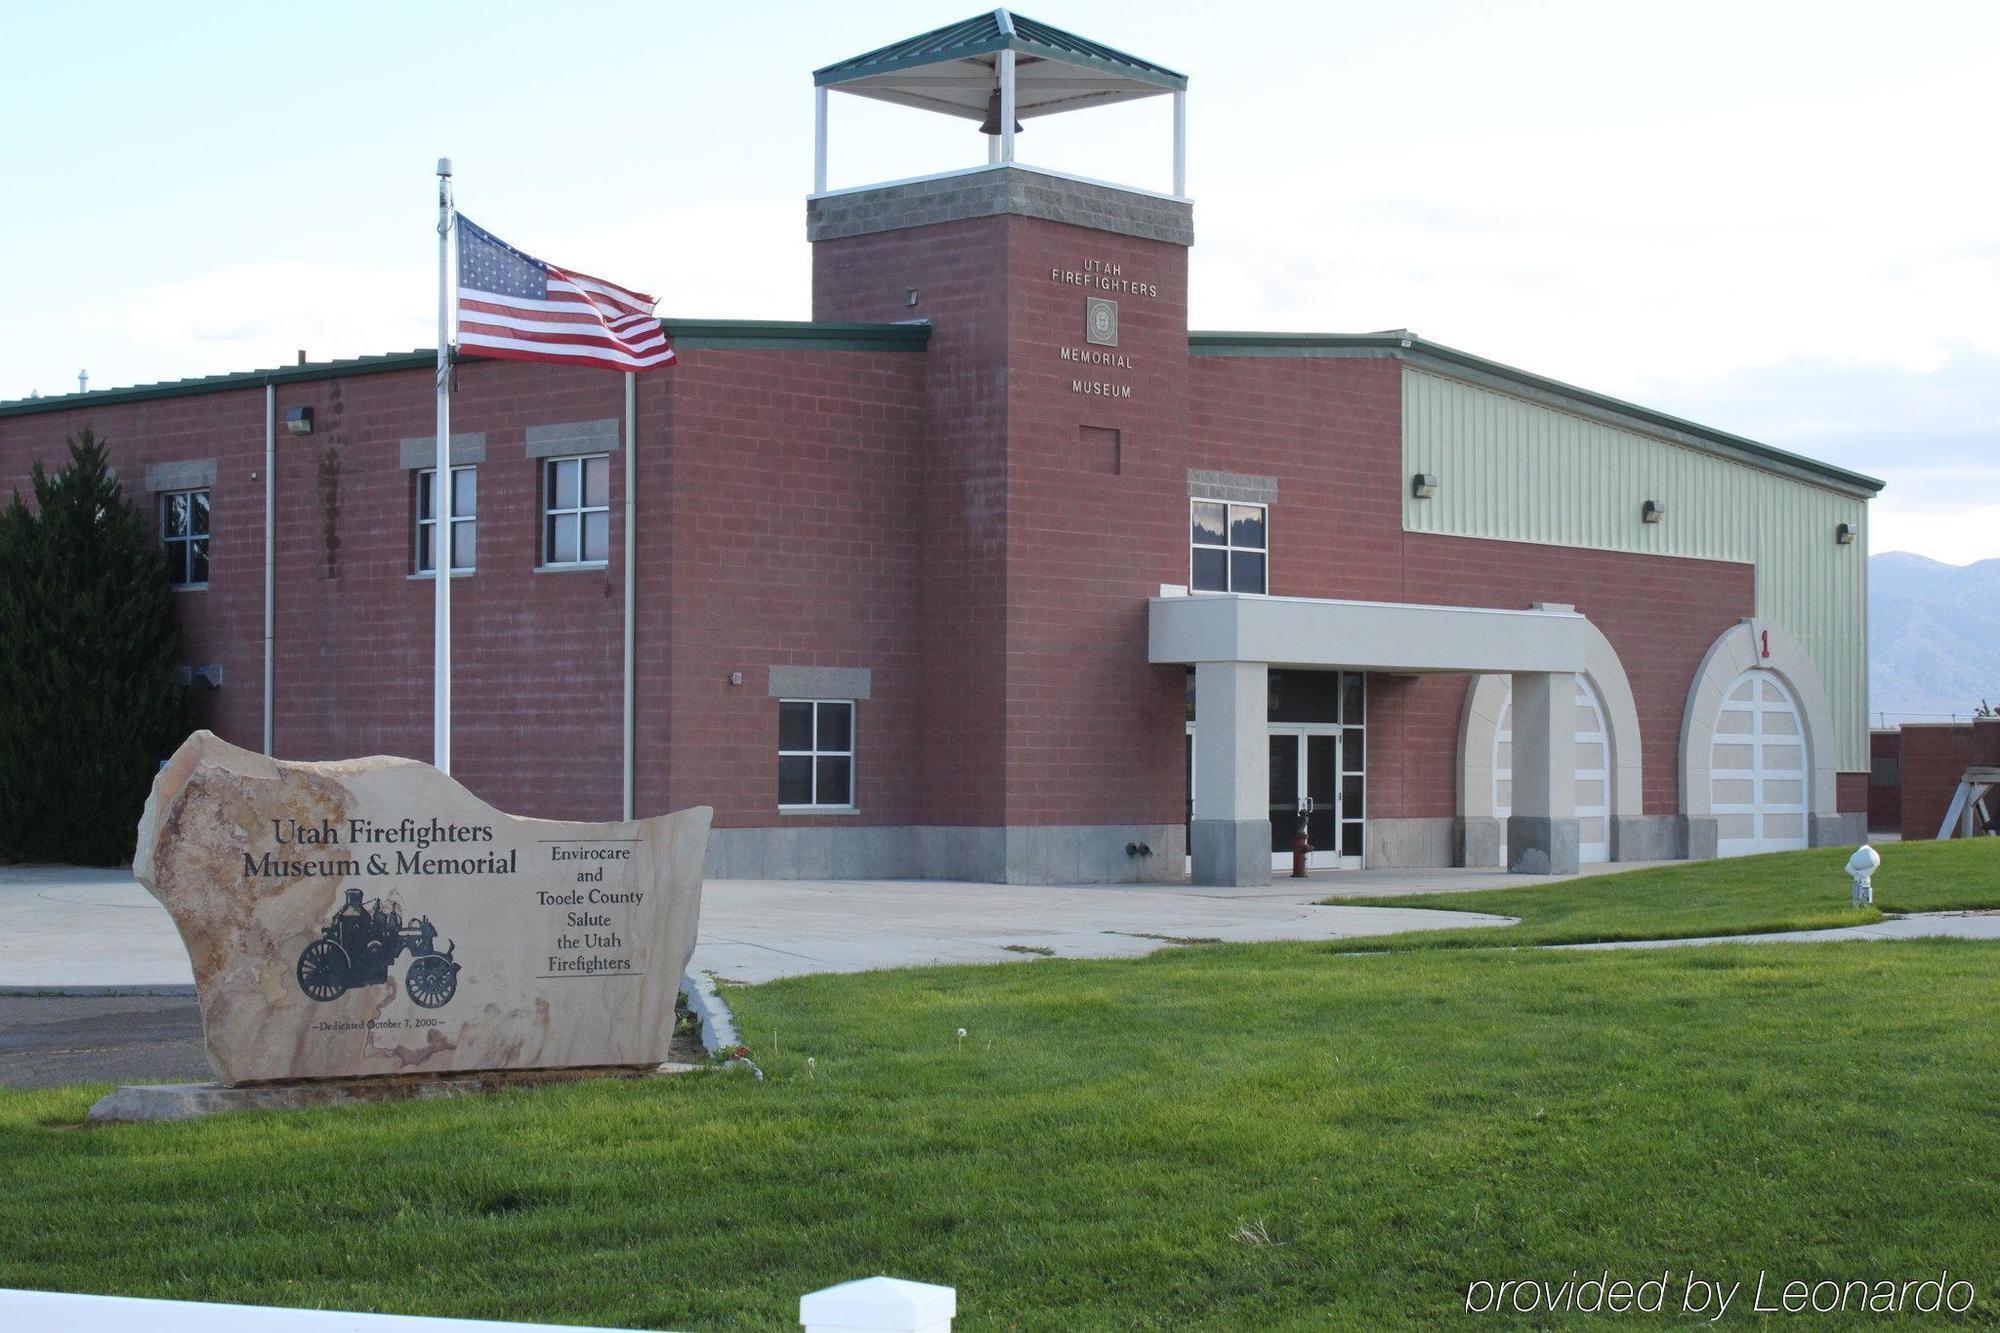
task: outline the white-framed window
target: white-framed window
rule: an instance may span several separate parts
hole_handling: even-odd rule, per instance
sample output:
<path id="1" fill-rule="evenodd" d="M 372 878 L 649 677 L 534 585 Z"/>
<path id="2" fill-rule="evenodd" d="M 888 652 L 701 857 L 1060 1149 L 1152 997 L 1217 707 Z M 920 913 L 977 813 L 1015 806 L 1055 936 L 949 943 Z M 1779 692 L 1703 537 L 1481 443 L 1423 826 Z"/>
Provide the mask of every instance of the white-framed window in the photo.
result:
<path id="1" fill-rule="evenodd" d="M 161 528 L 163 545 L 168 559 L 170 583 L 176 587 L 205 587 L 209 581 L 210 529 L 210 494 L 207 488 L 164 493 L 162 497 Z"/>
<path id="2" fill-rule="evenodd" d="M 545 460 L 543 492 L 544 514 L 542 560 L 544 566 L 602 565 L 608 561 L 609 537 L 609 455 L 599 454 Z"/>
<path id="3" fill-rule="evenodd" d="M 849 700 L 813 700 L 781 699 L 779 705 L 778 797 L 781 810 L 854 809 L 854 702 Z"/>
<path id="4" fill-rule="evenodd" d="M 1227 592 L 1265 594 L 1268 590 L 1268 505 L 1195 499 L 1190 502 L 1191 525 L 1190 590 L 1197 592 Z"/>
<path id="5" fill-rule="evenodd" d="M 476 466 L 452 466 L 451 527 L 451 568 L 454 573 L 469 573 L 475 568 L 477 499 Z M 420 574 L 434 573 L 436 565 L 437 498 L 435 488 L 436 468 L 417 471 L 416 572 Z"/>

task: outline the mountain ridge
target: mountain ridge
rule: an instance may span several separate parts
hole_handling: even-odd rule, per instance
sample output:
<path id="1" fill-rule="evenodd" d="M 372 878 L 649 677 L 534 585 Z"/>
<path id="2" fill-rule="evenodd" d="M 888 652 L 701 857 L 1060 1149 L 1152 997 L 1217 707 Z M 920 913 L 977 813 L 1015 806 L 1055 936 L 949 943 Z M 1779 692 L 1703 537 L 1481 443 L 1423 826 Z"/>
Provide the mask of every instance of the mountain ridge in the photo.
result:
<path id="1" fill-rule="evenodd" d="M 1912 552 L 1894 551 L 1871 556 L 1869 563 L 1870 726 L 1967 718 L 1985 701 L 2000 700 L 2000 558 L 1953 566 Z"/>

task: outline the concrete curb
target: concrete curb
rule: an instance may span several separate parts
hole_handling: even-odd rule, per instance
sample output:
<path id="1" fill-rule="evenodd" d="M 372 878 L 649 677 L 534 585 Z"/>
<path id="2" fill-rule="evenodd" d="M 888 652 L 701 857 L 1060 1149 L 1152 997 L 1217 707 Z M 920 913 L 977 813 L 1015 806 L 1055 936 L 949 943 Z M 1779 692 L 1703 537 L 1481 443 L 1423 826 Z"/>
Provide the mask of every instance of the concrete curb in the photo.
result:
<path id="1" fill-rule="evenodd" d="M 705 1048 L 712 1054 L 724 1047 L 738 1045 L 740 1038 L 733 1021 L 733 1015 L 718 993 L 711 973 L 690 971 L 682 977 L 681 988 L 688 996 L 689 1009 L 701 1019 L 701 1039 Z"/>

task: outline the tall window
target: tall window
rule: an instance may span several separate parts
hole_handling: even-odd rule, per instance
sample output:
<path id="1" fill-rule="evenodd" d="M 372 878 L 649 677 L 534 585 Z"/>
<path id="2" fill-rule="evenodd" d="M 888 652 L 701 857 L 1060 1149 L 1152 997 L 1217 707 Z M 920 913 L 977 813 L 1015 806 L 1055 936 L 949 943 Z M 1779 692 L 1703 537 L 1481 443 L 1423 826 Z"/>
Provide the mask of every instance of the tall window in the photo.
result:
<path id="1" fill-rule="evenodd" d="M 471 572 L 475 565 L 477 493 L 475 466 L 451 467 L 452 486 L 451 507 L 451 568 L 454 573 Z M 417 475 L 418 493 L 416 541 L 416 569 L 418 573 L 433 573 L 436 567 L 436 530 L 438 521 L 435 484 L 436 468 L 420 470 Z"/>
<path id="2" fill-rule="evenodd" d="M 1229 592 L 1263 594 L 1267 592 L 1267 505 L 1195 500 L 1191 502 L 1191 550 L 1190 589 L 1202 592 Z"/>
<path id="3" fill-rule="evenodd" d="M 609 509 L 609 458 L 605 455 L 548 459 L 545 465 L 543 564 L 549 566 L 604 564 L 608 559 Z"/>
<path id="4" fill-rule="evenodd" d="M 779 806 L 792 809 L 853 808 L 854 705 L 851 701 L 780 700 Z"/>
<path id="5" fill-rule="evenodd" d="M 162 496 L 162 539 L 168 559 L 170 583 L 178 587 L 205 587 L 209 580 L 209 535 L 210 497 L 207 489 L 167 493 Z"/>

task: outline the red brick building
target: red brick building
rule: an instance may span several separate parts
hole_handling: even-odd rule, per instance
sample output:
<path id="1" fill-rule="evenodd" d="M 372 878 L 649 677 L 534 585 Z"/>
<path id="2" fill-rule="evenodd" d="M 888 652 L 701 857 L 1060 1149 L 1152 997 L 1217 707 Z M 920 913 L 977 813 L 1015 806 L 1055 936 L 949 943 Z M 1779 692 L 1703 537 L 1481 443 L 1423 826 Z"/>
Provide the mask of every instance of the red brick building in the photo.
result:
<path id="1" fill-rule="evenodd" d="M 986 167 L 887 185 L 813 193 L 811 322 L 665 322 L 680 364 L 639 376 L 629 420 L 620 373 L 467 359 L 453 372 L 451 452 L 468 515 L 454 541 L 455 776 L 503 809 L 554 818 L 616 817 L 625 783 L 625 622 L 631 608 L 631 793 L 638 813 L 715 806 L 714 874 L 743 876 L 926 876 L 1022 881 L 1267 878 L 1305 803 L 1316 865 L 1507 864 L 1526 870 L 1860 840 L 1866 811 L 1865 647 L 1859 647 L 1870 479 L 1394 332 L 1350 335 L 1189 332 L 1191 205 L 1183 196 L 1064 177 L 1017 164 L 1004 131 Z M 431 751 L 433 351 L 0 404 L 0 485 L 16 485 L 86 425 L 107 441 L 129 492 L 150 498 L 185 586 L 179 598 L 206 724 L 233 741 L 292 758 Z M 1126 96 L 1185 95 L 1184 77 L 1001 12 L 819 72 L 819 86 L 975 117 L 1004 92 L 1009 121 Z"/>
<path id="2" fill-rule="evenodd" d="M 1898 833 L 1903 840 L 1936 839 L 1942 830 L 1960 784 L 1970 769 L 2000 769 L 2000 718 L 1986 717 L 1953 723 L 1909 723 L 1896 730 L 1874 732 L 1871 739 L 1875 762 L 1869 794 L 1870 826 L 1882 831 Z M 1983 830 L 2000 807 L 2000 795 L 1988 797 L 1963 817 L 1954 835 Z"/>

